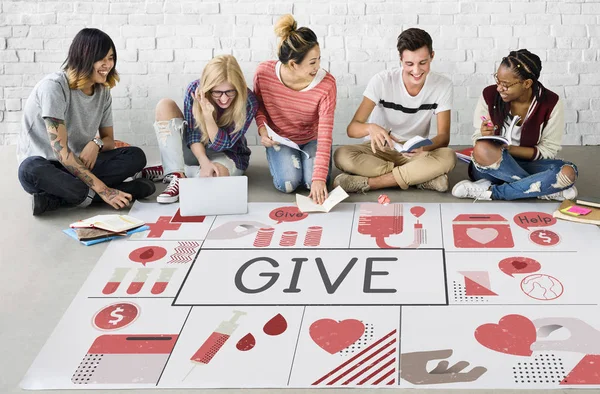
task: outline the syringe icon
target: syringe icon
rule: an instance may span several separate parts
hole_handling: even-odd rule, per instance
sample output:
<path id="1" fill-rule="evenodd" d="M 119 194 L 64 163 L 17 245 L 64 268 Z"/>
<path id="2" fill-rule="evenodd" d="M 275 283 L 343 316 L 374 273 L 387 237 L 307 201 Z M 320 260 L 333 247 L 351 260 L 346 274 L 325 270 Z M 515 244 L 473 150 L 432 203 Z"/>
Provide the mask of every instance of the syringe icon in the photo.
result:
<path id="1" fill-rule="evenodd" d="M 190 359 L 194 364 L 183 380 L 185 380 L 193 370 L 196 365 L 208 364 L 237 328 L 239 325 L 235 323 L 241 316 L 246 315 L 246 312 L 234 310 L 234 314 L 230 320 L 221 322 L 217 328 L 211 334 L 194 354 Z"/>

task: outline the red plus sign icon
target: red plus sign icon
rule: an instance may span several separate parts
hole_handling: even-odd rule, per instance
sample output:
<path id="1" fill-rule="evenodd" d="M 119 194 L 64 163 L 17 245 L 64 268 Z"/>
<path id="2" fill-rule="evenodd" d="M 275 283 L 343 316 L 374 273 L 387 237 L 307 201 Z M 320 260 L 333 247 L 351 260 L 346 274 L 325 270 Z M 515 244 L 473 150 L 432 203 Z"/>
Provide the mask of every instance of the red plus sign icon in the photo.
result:
<path id="1" fill-rule="evenodd" d="M 148 233 L 147 238 L 160 238 L 163 234 L 164 231 L 174 230 L 178 230 L 182 224 L 178 223 L 170 223 L 172 217 L 166 216 L 160 216 L 156 223 L 146 223 L 150 228 L 150 232 Z"/>

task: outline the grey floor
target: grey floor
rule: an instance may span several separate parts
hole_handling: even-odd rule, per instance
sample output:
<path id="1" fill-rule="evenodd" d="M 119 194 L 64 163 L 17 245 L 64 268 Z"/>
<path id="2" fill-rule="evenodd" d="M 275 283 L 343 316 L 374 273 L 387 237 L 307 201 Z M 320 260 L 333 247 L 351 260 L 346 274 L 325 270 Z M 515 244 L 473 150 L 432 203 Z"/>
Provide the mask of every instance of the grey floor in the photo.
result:
<path id="1" fill-rule="evenodd" d="M 112 212 L 108 206 L 91 207 L 84 211 L 77 209 L 65 209 L 34 218 L 31 213 L 31 198 L 22 189 L 18 181 L 14 146 L 0 146 L 0 168 L 6 168 L 3 191 L 0 195 L 1 217 L 2 221 L 0 244 L 0 345 L 0 393 L 23 393 L 18 384 L 105 249 L 107 244 L 85 247 L 66 237 L 61 231 L 75 220 L 101 213 Z M 600 196 L 600 146 L 588 147 L 566 147 L 561 155 L 564 159 L 574 161 L 579 166 L 580 174 L 577 186 L 581 194 Z M 294 201 L 294 196 L 277 193 L 272 185 L 263 147 L 253 148 L 250 168 L 247 173 L 250 179 L 249 201 L 256 202 Z M 415 190 L 401 191 L 388 189 L 387 193 L 392 202 L 410 201 L 429 202 L 466 202 L 455 198 L 449 193 Z M 318 389 L 290 389 L 286 390 L 185 390 L 186 392 L 227 394 L 234 393 L 270 393 L 303 394 L 316 393 Z M 450 187 L 466 176 L 466 165 L 460 162 L 450 176 Z M 346 202 L 376 201 L 380 192 L 372 192 L 365 195 L 352 195 Z M 531 393 L 567 393 L 567 390 L 535 390 Z M 500 390 L 461 390 L 456 392 L 490 393 Z M 352 393 L 375 393 L 376 389 L 370 390 L 353 389 Z M 178 393 L 184 390 L 154 390 L 158 393 Z M 156 150 L 148 150 L 150 160 L 158 157 Z M 326 391 L 333 393 L 349 392 L 349 390 L 333 389 Z M 114 393 L 115 391 L 95 390 L 94 393 Z M 442 392 L 438 390 L 420 390 L 424 393 Z M 127 393 L 138 393 L 142 390 L 127 390 Z M 385 392 L 409 392 L 397 389 Z M 520 391 L 510 390 L 502 392 L 515 393 Z M 67 393 L 61 390 L 55 393 Z"/>

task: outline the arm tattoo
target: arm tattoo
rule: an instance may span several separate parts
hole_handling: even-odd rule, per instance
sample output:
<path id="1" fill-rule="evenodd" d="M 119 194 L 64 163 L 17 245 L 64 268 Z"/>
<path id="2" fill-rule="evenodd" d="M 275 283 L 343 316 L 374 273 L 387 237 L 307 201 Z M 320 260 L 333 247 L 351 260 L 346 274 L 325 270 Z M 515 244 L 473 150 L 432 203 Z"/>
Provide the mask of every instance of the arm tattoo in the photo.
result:
<path id="1" fill-rule="evenodd" d="M 53 150 L 58 160 L 62 162 L 62 157 L 61 152 L 66 148 L 67 158 L 70 152 L 66 143 L 59 138 L 58 130 L 61 125 L 65 126 L 65 122 L 62 120 L 54 118 L 46 117 L 44 119 L 47 129 Z"/>
<path id="2" fill-rule="evenodd" d="M 59 132 L 58 130 L 61 125 L 65 127 L 65 123 L 63 120 L 54 118 L 48 117 L 44 118 L 51 143 L 51 145 L 56 157 L 63 166 L 71 173 L 83 181 L 88 187 L 93 187 L 94 181 L 86 167 L 77 156 L 73 155 L 66 143 L 66 137 L 64 141 L 59 138 Z M 75 161 L 75 165 L 65 163 L 71 158 Z M 63 157 L 63 152 L 66 153 Z"/>
<path id="3" fill-rule="evenodd" d="M 68 171 L 81 180 L 90 187 L 93 187 L 94 183 L 93 179 L 91 178 L 87 169 L 80 160 L 80 159 L 75 156 L 73 156 L 78 166 L 66 165 L 68 164 L 63 164 Z"/>
<path id="4" fill-rule="evenodd" d="M 100 195 L 105 197 L 109 199 L 107 200 L 111 200 L 114 198 L 118 195 L 118 191 L 114 189 L 106 187 L 106 188 L 99 192 Z"/>
<path id="5" fill-rule="evenodd" d="M 55 118 L 50 117 L 46 117 L 44 118 L 47 128 L 49 129 L 53 129 L 57 130 L 60 124 L 64 125 L 65 123 L 63 120 Z"/>

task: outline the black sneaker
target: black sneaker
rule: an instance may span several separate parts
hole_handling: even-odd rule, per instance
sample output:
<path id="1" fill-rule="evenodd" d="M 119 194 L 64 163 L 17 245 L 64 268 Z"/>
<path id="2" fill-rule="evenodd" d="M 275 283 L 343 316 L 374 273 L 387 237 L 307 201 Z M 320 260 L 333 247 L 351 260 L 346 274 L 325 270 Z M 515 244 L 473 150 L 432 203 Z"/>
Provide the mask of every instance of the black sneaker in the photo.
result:
<path id="1" fill-rule="evenodd" d="M 48 211 L 57 210 L 61 205 L 61 201 L 57 197 L 43 193 L 34 193 L 32 196 L 32 207 L 33 215 L 36 216 Z"/>
<path id="2" fill-rule="evenodd" d="M 150 180 L 145 178 L 139 178 L 128 182 L 124 182 L 114 188 L 123 192 L 131 194 L 133 200 L 142 199 L 152 195 L 156 191 L 156 187 L 154 183 Z"/>

